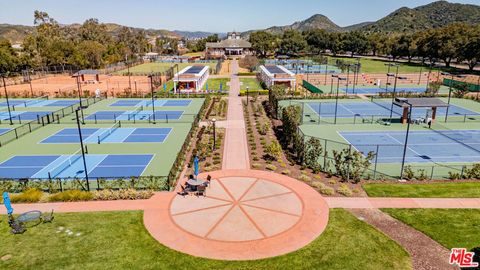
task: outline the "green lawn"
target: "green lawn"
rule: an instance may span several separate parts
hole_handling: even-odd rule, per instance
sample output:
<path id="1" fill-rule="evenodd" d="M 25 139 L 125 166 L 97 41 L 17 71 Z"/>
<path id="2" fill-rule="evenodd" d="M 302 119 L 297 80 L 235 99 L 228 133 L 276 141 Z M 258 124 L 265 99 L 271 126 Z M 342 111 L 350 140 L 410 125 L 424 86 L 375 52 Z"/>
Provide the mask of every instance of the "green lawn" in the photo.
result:
<path id="1" fill-rule="evenodd" d="M 145 74 L 155 72 L 162 72 L 167 70 L 171 67 L 175 65 L 177 63 L 152 62 L 154 63 L 146 63 L 135 66 L 130 68 L 130 72 L 133 74 Z M 189 66 L 198 64 L 199 65 L 208 65 L 210 68 L 210 73 L 215 73 L 215 69 L 217 64 L 217 62 L 209 62 L 207 63 L 178 63 L 178 69 L 180 71 L 186 67 Z M 126 73 L 127 73 L 127 69 L 126 69 L 115 72 L 114 74 L 120 75 Z M 176 74 L 177 70 L 174 70 Z"/>
<path id="2" fill-rule="evenodd" d="M 381 209 L 385 212 L 431 237 L 433 239 L 449 249 L 454 248 L 464 248 L 471 249 L 480 246 L 480 209 Z"/>
<path id="3" fill-rule="evenodd" d="M 385 183 L 373 184 L 364 184 L 362 187 L 370 197 L 383 197 L 424 198 L 480 198 L 480 182 L 462 182 L 460 183 L 441 183 L 419 184 L 389 184 Z"/>
<path id="4" fill-rule="evenodd" d="M 206 90 L 207 83 L 208 85 L 208 89 L 211 90 L 216 90 L 216 91 L 220 89 L 220 84 L 222 84 L 222 90 L 229 90 L 230 88 L 229 84 L 230 80 L 229 78 L 211 78 L 207 80 L 206 84 L 204 84 L 203 89 L 204 90 Z"/>
<path id="5" fill-rule="evenodd" d="M 325 232 L 311 244 L 295 252 L 279 257 L 255 261 L 220 261 L 197 258 L 169 249 L 155 241 L 148 233 L 142 224 L 142 212 L 118 212 L 57 214 L 53 224 L 43 224 L 30 229 L 23 235 L 11 235 L 5 222 L 0 223 L 0 237 L 2 241 L 0 248 L 0 257 L 9 254 L 13 257 L 9 260 L 0 262 L 0 269 L 79 269 L 147 269 L 310 269 L 411 269 L 411 262 L 408 254 L 396 243 L 364 222 L 360 221 L 344 210 L 336 209 L 331 211 L 329 224 Z M 57 233 L 59 226 L 72 230 L 75 234 L 70 236 L 63 232 Z M 82 236 L 74 236 L 79 232 Z"/>
<path id="6" fill-rule="evenodd" d="M 240 78 L 240 84 L 241 82 L 240 89 L 241 90 L 246 90 L 248 85 L 249 89 L 250 90 L 263 90 L 263 88 L 261 86 L 259 81 L 255 78 Z"/>
<path id="7" fill-rule="evenodd" d="M 362 58 L 360 59 L 361 66 L 361 73 L 387 73 L 388 67 L 384 65 L 392 62 L 390 61 L 376 59 Z M 399 73 L 415 73 L 420 72 L 421 65 L 416 63 L 405 63 L 395 62 L 400 65 L 399 69 Z M 336 59 L 340 59 L 352 63 L 356 63 L 356 59 L 347 57 L 329 57 L 329 64 L 333 65 Z M 422 68 L 422 72 L 428 72 L 428 70 L 425 66 Z M 437 69 L 432 69 L 435 70 Z"/>

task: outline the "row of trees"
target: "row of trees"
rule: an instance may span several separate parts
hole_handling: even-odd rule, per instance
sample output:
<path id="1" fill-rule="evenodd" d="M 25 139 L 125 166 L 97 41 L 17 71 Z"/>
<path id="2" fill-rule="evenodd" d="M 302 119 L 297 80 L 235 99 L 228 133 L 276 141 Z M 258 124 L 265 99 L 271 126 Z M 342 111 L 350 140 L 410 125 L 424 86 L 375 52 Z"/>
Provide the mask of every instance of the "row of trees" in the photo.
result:
<path id="1" fill-rule="evenodd" d="M 35 31 L 25 37 L 23 44 L 23 49 L 19 51 L 13 50 L 10 43 L 5 40 L 0 41 L 0 72 L 18 71 L 27 68 L 38 68 L 44 66 L 60 66 L 73 65 L 82 68 L 100 68 L 107 64 L 123 61 L 127 58 L 131 59 L 137 54 L 141 54 L 151 50 L 152 46 L 148 41 L 146 33 L 142 30 L 138 30 L 122 26 L 115 35 L 109 32 L 106 24 L 101 23 L 96 19 L 89 19 L 79 26 L 62 26 L 45 12 L 35 11 L 34 16 Z"/>
<path id="2" fill-rule="evenodd" d="M 394 59 L 403 58 L 409 59 L 420 58 L 423 62 L 427 60 L 431 62 L 443 61 L 448 68 L 452 61 L 465 62 L 472 71 L 480 60 L 480 25 L 474 26 L 462 23 L 456 23 L 444 27 L 412 33 L 393 33 L 389 34 L 375 33 L 367 33 L 358 31 L 344 32 L 330 32 L 320 29 L 305 31 L 301 33 L 294 30 L 289 30 L 277 35 L 264 31 L 253 32 L 250 36 L 250 41 L 259 56 L 265 57 L 272 54 L 298 55 L 303 54 L 317 54 L 329 52 L 335 55 L 341 53 L 348 53 L 352 55 L 386 55 Z"/>

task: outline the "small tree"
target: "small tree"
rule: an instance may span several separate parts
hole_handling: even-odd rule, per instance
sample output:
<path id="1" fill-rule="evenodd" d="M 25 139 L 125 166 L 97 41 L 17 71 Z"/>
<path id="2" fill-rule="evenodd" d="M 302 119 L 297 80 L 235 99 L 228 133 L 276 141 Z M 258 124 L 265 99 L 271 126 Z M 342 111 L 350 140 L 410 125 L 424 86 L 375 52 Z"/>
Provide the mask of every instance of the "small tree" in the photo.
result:
<path id="1" fill-rule="evenodd" d="M 456 89 L 453 90 L 453 96 L 456 98 L 462 98 L 469 92 L 468 90 L 468 86 L 465 84 L 457 84 L 452 86 Z"/>
<path id="2" fill-rule="evenodd" d="M 321 167 L 318 161 L 318 160 L 323 152 L 323 148 L 319 139 L 312 137 L 306 142 L 305 147 L 305 164 L 309 167 L 316 173 L 320 171 Z"/>
<path id="3" fill-rule="evenodd" d="M 427 93 L 432 94 L 430 95 L 434 95 L 438 94 L 440 88 L 442 84 L 439 82 L 431 82 L 429 85 L 428 90 L 427 88 Z"/>
<path id="4" fill-rule="evenodd" d="M 244 58 L 240 59 L 239 64 L 240 67 L 247 69 L 251 72 L 254 71 L 259 64 L 259 61 L 257 57 L 253 56 L 245 56 Z"/>
<path id="5" fill-rule="evenodd" d="M 357 151 L 348 149 L 343 149 L 345 150 L 339 151 L 333 150 L 333 154 L 334 164 L 336 170 L 336 174 L 344 181 L 348 181 L 352 180 L 354 183 L 358 183 L 364 173 L 371 165 L 371 161 L 375 156 L 375 152 L 369 152 L 365 158 L 362 153 Z"/>

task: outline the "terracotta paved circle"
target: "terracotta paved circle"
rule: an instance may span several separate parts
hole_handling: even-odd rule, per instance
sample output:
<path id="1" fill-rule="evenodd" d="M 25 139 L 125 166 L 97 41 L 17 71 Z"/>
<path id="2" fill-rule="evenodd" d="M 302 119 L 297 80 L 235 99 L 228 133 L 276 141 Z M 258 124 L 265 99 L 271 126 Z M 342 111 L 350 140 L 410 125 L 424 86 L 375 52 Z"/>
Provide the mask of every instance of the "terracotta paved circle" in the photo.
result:
<path id="1" fill-rule="evenodd" d="M 320 194 L 304 183 L 286 176 L 262 171 L 246 170 L 223 170 L 209 173 L 213 179 L 205 197 L 188 196 L 184 197 L 172 193 L 170 202 L 160 208 L 145 209 L 144 218 L 145 225 L 154 238 L 163 244 L 173 249 L 196 256 L 226 260 L 249 260 L 276 256 L 288 253 L 301 248 L 311 242 L 322 233 L 328 222 L 328 206 Z M 202 174 L 198 177 L 206 178 L 206 174 Z"/>
<path id="2" fill-rule="evenodd" d="M 205 197 L 198 198 L 190 196 L 184 197 L 176 196 L 170 207 L 170 212 L 174 222 L 186 231 L 198 236 L 213 240 L 234 242 L 256 240 L 272 237 L 289 229 L 299 221 L 303 213 L 303 202 L 293 190 L 280 184 L 264 179 L 245 177 L 222 177 L 224 178 L 213 179 Z"/>

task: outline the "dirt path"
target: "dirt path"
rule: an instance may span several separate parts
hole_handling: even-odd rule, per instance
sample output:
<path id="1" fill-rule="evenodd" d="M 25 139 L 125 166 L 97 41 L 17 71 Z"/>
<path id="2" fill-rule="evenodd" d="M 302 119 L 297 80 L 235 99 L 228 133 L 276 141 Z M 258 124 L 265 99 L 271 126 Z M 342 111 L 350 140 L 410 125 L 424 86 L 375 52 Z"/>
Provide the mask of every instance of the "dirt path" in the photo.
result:
<path id="1" fill-rule="evenodd" d="M 377 228 L 378 229 L 401 245 L 410 254 L 412 261 L 413 269 L 419 270 L 459 269 L 452 266 L 448 263 L 449 255 L 450 251 L 426 235 L 407 225 L 376 209 L 349 209 L 349 211 L 362 220 Z"/>

